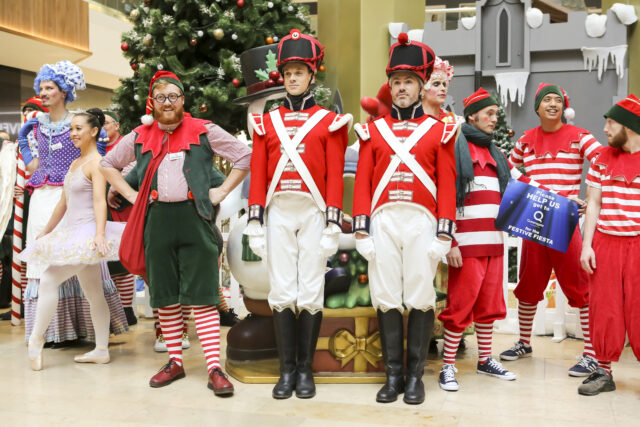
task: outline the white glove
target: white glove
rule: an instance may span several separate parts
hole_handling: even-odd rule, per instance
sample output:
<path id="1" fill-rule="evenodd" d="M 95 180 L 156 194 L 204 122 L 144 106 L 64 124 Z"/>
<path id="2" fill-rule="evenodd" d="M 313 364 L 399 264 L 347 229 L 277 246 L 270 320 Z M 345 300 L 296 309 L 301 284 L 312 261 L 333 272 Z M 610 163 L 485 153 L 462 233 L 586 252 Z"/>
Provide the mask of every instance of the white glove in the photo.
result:
<path id="1" fill-rule="evenodd" d="M 428 254 L 431 259 L 435 260 L 439 260 L 446 256 L 449 252 L 451 248 L 452 242 L 450 239 L 446 240 L 442 240 L 436 237 L 435 237 L 429 249 Z"/>
<path id="2" fill-rule="evenodd" d="M 258 256 L 266 260 L 267 253 L 266 236 L 265 227 L 260 225 L 259 221 L 251 221 L 247 226 L 243 232 L 243 233 L 249 237 L 249 245 L 252 251 Z"/>
<path id="3" fill-rule="evenodd" d="M 323 231 L 322 236 L 320 243 L 321 253 L 323 257 L 327 258 L 336 253 L 338 249 L 339 241 L 339 236 L 341 232 L 340 227 L 334 223 L 330 223 Z"/>
<path id="4" fill-rule="evenodd" d="M 373 237 L 369 236 L 365 238 L 356 239 L 356 249 L 368 262 L 372 262 L 375 257 L 375 246 L 372 238 Z"/>

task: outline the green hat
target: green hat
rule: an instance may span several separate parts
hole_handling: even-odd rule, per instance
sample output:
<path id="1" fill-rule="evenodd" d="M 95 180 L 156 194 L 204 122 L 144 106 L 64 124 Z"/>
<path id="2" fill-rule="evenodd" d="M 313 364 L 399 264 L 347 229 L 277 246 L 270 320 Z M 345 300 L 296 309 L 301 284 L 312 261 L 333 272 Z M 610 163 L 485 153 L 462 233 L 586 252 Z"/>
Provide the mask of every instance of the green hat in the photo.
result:
<path id="1" fill-rule="evenodd" d="M 629 94 L 626 98 L 616 104 L 605 113 L 604 117 L 609 118 L 634 131 L 635 133 L 640 134 L 640 100 L 633 94 Z"/>
<path id="2" fill-rule="evenodd" d="M 563 90 L 559 86 L 552 84 L 545 83 L 541 83 L 536 91 L 534 105 L 534 110 L 536 113 L 542 100 L 546 95 L 551 93 L 556 94 L 563 99 L 563 108 L 568 108 L 568 98 Z"/>
<path id="3" fill-rule="evenodd" d="M 120 118 L 118 114 L 116 112 L 108 110 L 103 110 L 103 114 L 106 115 L 110 116 L 116 122 L 120 122 Z"/>
<path id="4" fill-rule="evenodd" d="M 493 105 L 499 105 L 497 100 L 493 97 L 483 88 L 479 88 L 477 91 L 463 100 L 464 109 L 463 113 L 465 118 L 486 107 Z"/>

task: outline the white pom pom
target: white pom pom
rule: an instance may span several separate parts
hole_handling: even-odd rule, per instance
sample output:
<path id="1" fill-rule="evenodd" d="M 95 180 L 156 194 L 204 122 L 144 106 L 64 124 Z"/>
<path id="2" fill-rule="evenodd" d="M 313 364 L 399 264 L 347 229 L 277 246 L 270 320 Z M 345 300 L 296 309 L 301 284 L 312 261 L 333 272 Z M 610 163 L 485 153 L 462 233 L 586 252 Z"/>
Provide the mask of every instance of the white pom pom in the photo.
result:
<path id="1" fill-rule="evenodd" d="M 600 37 L 604 35 L 606 31 L 606 26 L 607 16 L 605 15 L 589 14 L 585 21 L 585 30 L 588 36 L 594 38 Z"/>
<path id="2" fill-rule="evenodd" d="M 615 13 L 620 22 L 625 25 L 629 25 L 635 23 L 638 19 L 637 15 L 636 15 L 634 6 L 629 4 L 616 3 L 611 6 L 611 10 Z"/>
<path id="3" fill-rule="evenodd" d="M 529 8 L 526 12 L 526 18 L 528 25 L 532 28 L 537 28 L 541 26 L 543 22 L 543 14 L 541 10 L 537 8 Z"/>
<path id="4" fill-rule="evenodd" d="M 149 125 L 153 124 L 154 120 L 153 116 L 148 114 L 146 114 L 141 117 L 141 122 L 145 125 Z"/>
<path id="5" fill-rule="evenodd" d="M 574 109 L 570 107 L 569 107 L 564 110 L 564 116 L 566 120 L 572 120 L 574 119 L 576 114 Z"/>

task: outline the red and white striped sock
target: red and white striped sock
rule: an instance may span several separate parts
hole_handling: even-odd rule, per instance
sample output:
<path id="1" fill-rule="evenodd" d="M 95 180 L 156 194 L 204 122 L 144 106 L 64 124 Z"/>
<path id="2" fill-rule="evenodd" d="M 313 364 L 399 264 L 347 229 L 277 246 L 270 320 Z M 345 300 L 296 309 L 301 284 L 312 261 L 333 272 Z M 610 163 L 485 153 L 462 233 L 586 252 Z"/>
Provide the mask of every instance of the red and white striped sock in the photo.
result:
<path id="1" fill-rule="evenodd" d="M 478 361 L 481 363 L 485 363 L 488 358 L 491 357 L 492 347 L 492 343 L 493 323 L 477 323 L 476 321 L 475 325 L 478 344 Z"/>
<path id="2" fill-rule="evenodd" d="M 229 311 L 229 308 L 226 299 L 224 295 L 224 290 L 222 286 L 219 286 L 219 302 L 216 307 L 217 307 L 218 311 L 225 311 L 225 312 Z"/>
<path id="3" fill-rule="evenodd" d="M 520 333 L 520 341 L 530 346 L 530 341 L 531 337 L 533 321 L 536 313 L 537 308 L 537 304 L 530 304 L 519 301 L 518 308 L 519 327 Z"/>
<path id="4" fill-rule="evenodd" d="M 219 313 L 215 306 L 193 306 L 195 318 L 196 331 L 206 358 L 207 368 L 209 373 L 215 368 L 221 368 L 220 361 L 220 322 Z"/>
<path id="5" fill-rule="evenodd" d="M 111 276 L 120 296 L 122 305 L 124 307 L 133 307 L 133 300 L 135 292 L 135 279 L 133 275 L 129 273 L 119 273 Z"/>
<path id="6" fill-rule="evenodd" d="M 445 328 L 444 339 L 444 345 L 443 360 L 444 364 L 455 364 L 456 353 L 460 342 L 462 337 L 462 332 L 453 332 Z"/>
<path id="7" fill-rule="evenodd" d="M 28 279 L 26 276 L 26 265 L 25 263 L 21 263 L 21 272 L 20 279 L 21 287 L 23 292 L 25 291 L 28 284 Z"/>
<path id="8" fill-rule="evenodd" d="M 580 308 L 580 322 L 582 331 L 584 338 L 584 349 L 583 354 L 591 356 L 595 358 L 595 352 L 594 352 L 590 338 L 589 323 L 589 306 L 588 304 Z"/>
<path id="9" fill-rule="evenodd" d="M 183 334 L 187 334 L 188 336 L 188 322 L 191 316 L 191 313 L 193 306 L 189 305 L 182 305 L 183 326 Z"/>
<path id="10" fill-rule="evenodd" d="M 168 352 L 169 352 L 169 358 L 174 360 L 180 365 L 182 365 L 182 324 L 183 326 L 181 304 L 175 304 L 173 305 L 159 308 L 158 311 L 160 324 Z"/>
<path id="11" fill-rule="evenodd" d="M 607 374 L 611 374 L 612 369 L 611 368 L 611 361 L 606 361 L 598 360 L 598 363 L 599 367 L 605 370 Z"/>
<path id="12" fill-rule="evenodd" d="M 152 308 L 153 315 L 154 319 L 154 326 L 155 330 L 156 338 L 160 335 L 162 334 L 159 321 L 158 309 L 156 308 Z"/>

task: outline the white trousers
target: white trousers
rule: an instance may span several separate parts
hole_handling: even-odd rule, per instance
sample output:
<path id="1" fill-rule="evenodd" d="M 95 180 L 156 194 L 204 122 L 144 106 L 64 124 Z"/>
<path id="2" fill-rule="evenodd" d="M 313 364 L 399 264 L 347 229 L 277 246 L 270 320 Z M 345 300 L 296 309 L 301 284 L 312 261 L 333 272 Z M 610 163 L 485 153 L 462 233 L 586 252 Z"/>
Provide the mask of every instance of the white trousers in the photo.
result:
<path id="1" fill-rule="evenodd" d="M 31 245 L 39 234 L 43 231 L 51 216 L 62 194 L 63 186 L 53 186 L 45 185 L 34 190 L 30 200 L 27 225 L 26 243 L 25 247 Z M 27 270 L 26 275 L 28 279 L 39 279 L 48 265 L 30 262 L 27 265 Z"/>
<path id="2" fill-rule="evenodd" d="M 368 266 L 372 306 L 385 312 L 392 309 L 403 310 L 403 305 L 408 309 L 426 310 L 435 307 L 436 296 L 433 284 L 439 260 L 432 260 L 428 255 L 429 248 L 435 238 L 436 220 L 432 215 L 419 208 L 404 204 L 393 204 L 382 208 L 371 218 L 370 235 L 372 236 L 375 249 L 375 258 Z"/>
<path id="3" fill-rule="evenodd" d="M 306 310 L 313 314 L 323 309 L 325 264 L 328 259 L 321 254 L 320 242 L 325 224 L 325 216 L 310 197 L 288 192 L 276 195 L 270 202 L 266 214 L 267 242 L 267 257 L 268 271 L 271 288 L 267 299 L 272 309 L 280 311 L 286 308 Z"/>

